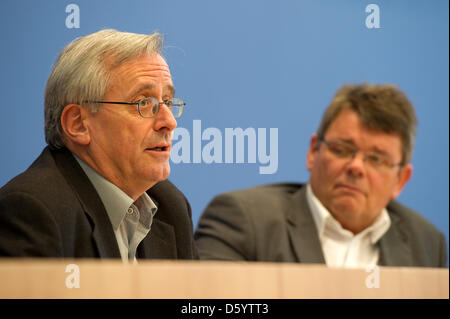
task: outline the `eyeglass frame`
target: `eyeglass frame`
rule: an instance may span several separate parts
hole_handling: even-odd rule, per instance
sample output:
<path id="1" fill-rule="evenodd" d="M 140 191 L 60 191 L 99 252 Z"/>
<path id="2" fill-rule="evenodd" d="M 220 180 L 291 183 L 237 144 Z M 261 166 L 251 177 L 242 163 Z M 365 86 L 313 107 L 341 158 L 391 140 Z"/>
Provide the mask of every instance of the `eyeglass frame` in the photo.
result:
<path id="1" fill-rule="evenodd" d="M 170 100 L 166 100 L 161 102 L 156 99 L 157 98 L 151 97 L 147 97 L 135 102 L 126 102 L 106 101 L 102 101 L 88 100 L 81 102 L 84 103 L 96 103 L 109 104 L 130 105 L 136 105 L 139 113 L 141 117 L 146 118 L 151 118 L 157 115 L 160 109 L 160 104 L 164 104 L 169 108 L 168 104 L 166 103 Z M 157 109 L 152 116 L 144 116 L 141 112 L 141 102 L 145 100 L 150 100 L 148 99 L 153 99 L 157 101 L 156 109 L 157 107 Z M 180 107 L 181 111 L 179 115 L 177 116 L 174 115 L 175 118 L 180 118 L 183 113 L 184 110 L 184 106 L 187 104 L 180 98 L 171 98 L 181 101 L 181 103 L 180 104 L 172 105 L 172 107 L 175 106 Z M 170 110 L 172 110 L 171 107 Z"/>
<path id="2" fill-rule="evenodd" d="M 350 144 L 346 143 L 342 141 L 328 141 L 323 137 L 322 137 L 318 139 L 318 140 L 326 145 L 328 149 L 332 154 L 338 158 L 350 160 L 351 159 L 353 160 L 356 156 L 359 151 L 363 154 L 363 162 L 365 162 L 368 157 L 368 155 L 376 155 L 377 157 L 381 157 L 387 160 L 387 161 L 383 162 L 387 165 L 385 166 L 382 165 L 378 166 L 372 164 L 369 166 L 371 166 L 376 169 L 383 168 L 389 169 L 394 167 L 398 167 L 400 168 L 406 165 L 402 162 L 398 163 L 392 163 L 390 159 L 386 156 L 382 154 L 378 154 L 375 152 L 365 152 L 354 146 Z M 336 143 L 343 144 L 349 147 L 352 147 L 353 149 L 352 155 L 348 157 L 344 156 L 340 156 L 332 151 L 330 147 L 330 143 Z"/>

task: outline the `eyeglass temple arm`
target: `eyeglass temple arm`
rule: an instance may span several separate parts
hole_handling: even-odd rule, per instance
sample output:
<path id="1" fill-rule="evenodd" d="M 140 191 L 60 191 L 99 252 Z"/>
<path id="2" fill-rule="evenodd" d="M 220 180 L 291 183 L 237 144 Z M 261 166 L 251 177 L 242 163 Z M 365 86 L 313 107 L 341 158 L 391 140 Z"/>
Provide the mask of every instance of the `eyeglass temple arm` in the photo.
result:
<path id="1" fill-rule="evenodd" d="M 87 100 L 89 101 L 84 101 L 81 103 L 98 103 L 115 104 L 119 104 L 132 105 L 136 105 L 139 103 L 137 102 L 121 102 L 105 101 L 95 101 Z"/>

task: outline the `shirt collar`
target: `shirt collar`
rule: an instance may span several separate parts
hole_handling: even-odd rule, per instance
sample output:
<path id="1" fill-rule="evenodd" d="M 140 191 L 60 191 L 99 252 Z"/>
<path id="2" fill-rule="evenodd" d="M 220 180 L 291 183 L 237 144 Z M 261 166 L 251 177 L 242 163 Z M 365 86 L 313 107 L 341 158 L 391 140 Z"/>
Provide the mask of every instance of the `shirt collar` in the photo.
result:
<path id="1" fill-rule="evenodd" d="M 149 228 L 152 222 L 154 214 L 155 216 L 157 209 L 157 208 L 156 204 L 152 201 L 149 195 L 145 192 L 134 202 L 134 204 L 142 214 L 141 215 L 141 221 L 144 226 L 144 227 Z"/>
<path id="2" fill-rule="evenodd" d="M 86 163 L 73 154 L 75 158 L 86 174 L 96 190 L 104 205 L 114 230 L 118 229 L 127 212 L 129 207 L 133 204 L 133 199 L 115 185 L 99 174 Z M 135 202 L 135 203 L 139 210 L 150 211 L 152 218 L 157 211 L 157 207 L 145 191 Z M 144 224 L 151 223 L 151 219 L 149 216 L 148 221 L 144 221 Z"/>
<path id="3" fill-rule="evenodd" d="M 306 193 L 307 200 L 313 216 L 320 239 L 322 239 L 326 228 L 330 227 L 334 230 L 342 234 L 352 233 L 343 228 L 340 224 L 329 212 L 315 195 L 312 190 L 310 183 L 308 183 Z M 370 236 L 371 243 L 374 244 L 387 232 L 391 224 L 390 217 L 385 207 L 381 213 L 374 222 L 374 223 L 357 235 L 361 237 L 366 235 Z"/>

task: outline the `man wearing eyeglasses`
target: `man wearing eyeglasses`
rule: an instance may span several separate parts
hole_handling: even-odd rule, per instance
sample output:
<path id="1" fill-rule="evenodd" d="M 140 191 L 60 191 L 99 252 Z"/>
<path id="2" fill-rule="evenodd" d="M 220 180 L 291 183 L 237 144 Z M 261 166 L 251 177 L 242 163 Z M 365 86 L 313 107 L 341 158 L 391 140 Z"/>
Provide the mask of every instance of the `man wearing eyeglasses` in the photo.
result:
<path id="1" fill-rule="evenodd" d="M 185 104 L 181 99 L 174 97 L 175 91 L 168 65 L 160 54 L 162 40 L 159 34 L 146 35 L 121 32 L 114 30 L 103 30 L 75 40 L 64 48 L 56 62 L 48 80 L 45 95 L 45 134 L 48 145 L 36 161 L 22 174 L 12 180 L 0 190 L 0 256 L 37 257 L 120 258 L 125 262 L 135 262 L 140 258 L 191 259 L 198 257 L 193 240 L 190 205 L 181 192 L 167 180 L 170 172 L 169 162 L 172 135 Z"/>
<path id="2" fill-rule="evenodd" d="M 307 167 L 310 172 L 310 179 L 308 184 L 279 184 L 262 186 L 220 195 L 209 204 L 199 222 L 195 236 L 201 259 L 210 259 L 288 262 L 324 263 L 332 267 L 366 267 L 370 265 L 432 267 L 446 267 L 446 247 L 444 235 L 417 213 L 394 200 L 399 194 L 412 175 L 411 158 L 415 136 L 416 118 L 413 107 L 404 94 L 393 85 L 345 85 L 340 89 L 325 112 L 317 132 L 312 135 L 307 156 Z"/>

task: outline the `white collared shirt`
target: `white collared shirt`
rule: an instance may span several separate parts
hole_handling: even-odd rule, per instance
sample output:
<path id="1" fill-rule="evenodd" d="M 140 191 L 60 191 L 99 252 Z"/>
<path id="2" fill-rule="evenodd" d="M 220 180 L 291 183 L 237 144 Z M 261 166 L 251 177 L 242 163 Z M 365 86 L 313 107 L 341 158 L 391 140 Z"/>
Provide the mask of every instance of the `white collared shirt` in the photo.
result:
<path id="1" fill-rule="evenodd" d="M 378 241 L 387 231 L 391 225 L 391 221 L 386 209 L 383 209 L 381 213 L 372 225 L 355 235 L 351 232 L 343 228 L 339 222 L 334 218 L 313 193 L 311 185 L 308 182 L 306 197 L 313 216 L 318 233 L 327 266 L 333 267 L 356 268 L 365 268 L 370 265 L 377 265 L 379 257 L 379 247 L 376 245 Z"/>
<path id="2" fill-rule="evenodd" d="M 86 163 L 73 154 L 95 188 L 105 208 L 113 228 L 120 252 L 122 261 L 125 263 L 131 261 L 136 264 L 136 250 L 140 242 L 146 237 L 150 230 L 153 218 L 158 208 L 151 199 L 145 192 L 135 201 L 115 185 L 99 174 Z"/>

